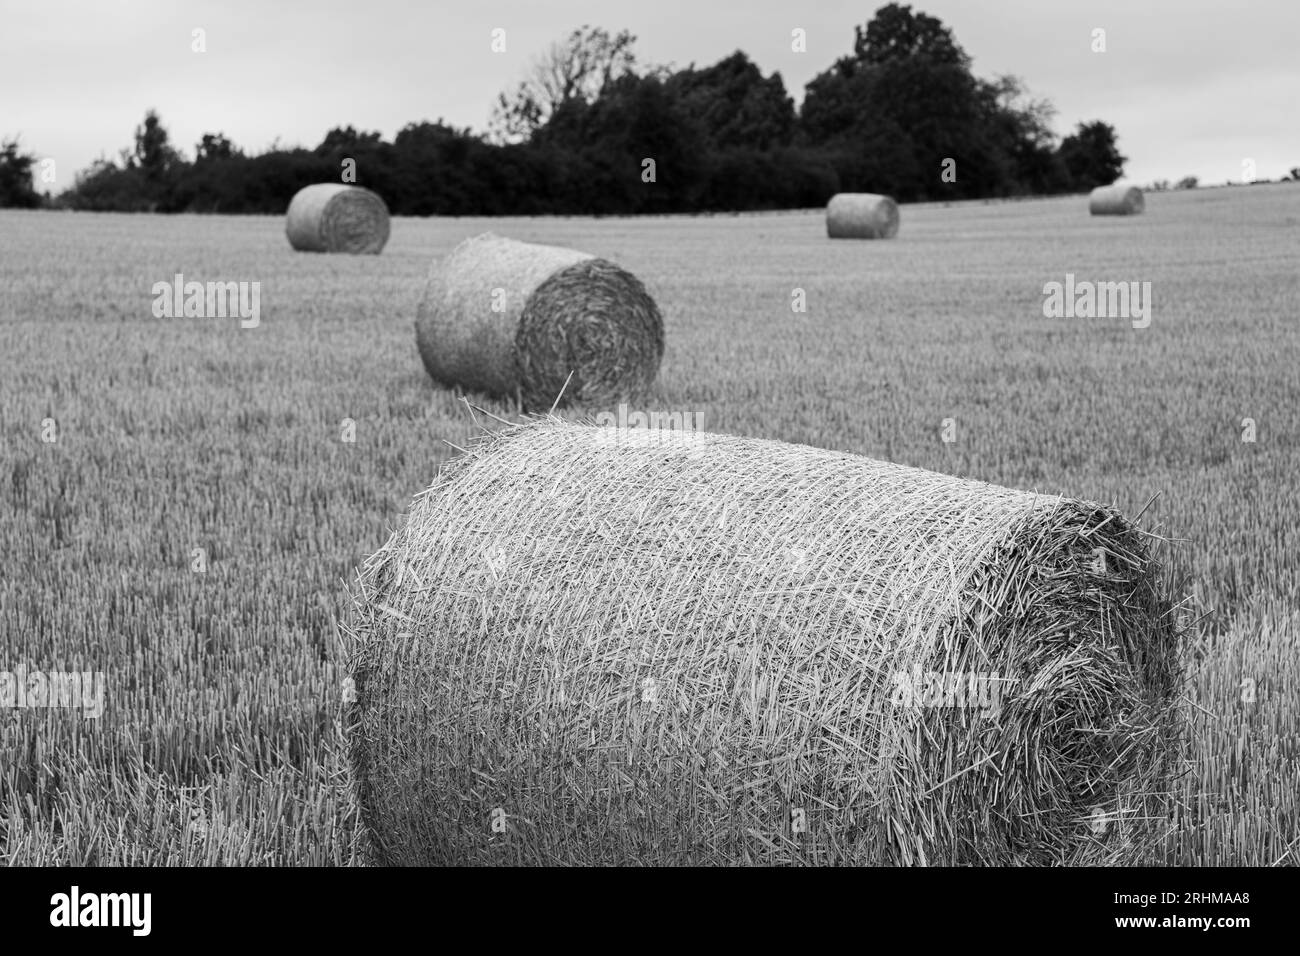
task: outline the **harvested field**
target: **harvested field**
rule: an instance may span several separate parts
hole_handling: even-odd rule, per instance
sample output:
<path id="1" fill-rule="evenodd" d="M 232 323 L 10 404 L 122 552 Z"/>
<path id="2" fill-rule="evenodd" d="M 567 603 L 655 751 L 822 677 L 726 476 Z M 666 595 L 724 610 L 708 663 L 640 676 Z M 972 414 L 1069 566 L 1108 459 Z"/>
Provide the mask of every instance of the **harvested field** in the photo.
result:
<path id="1" fill-rule="evenodd" d="M 430 264 L 468 237 L 492 229 L 530 242 L 601 251 L 653 288 L 665 323 L 665 359 L 651 394 L 632 410 L 692 413 L 708 431 L 795 443 L 1106 505 L 1173 539 L 1168 563 L 1196 589 L 1186 611 L 1188 764 L 1157 855 L 1161 863 L 1294 866 L 1300 846 L 1300 752 L 1295 612 L 1300 602 L 1300 366 L 1294 238 L 1300 218 L 1300 184 L 1151 193 L 1146 216 L 1088 219 L 1081 196 L 997 204 L 907 205 L 897 239 L 870 245 L 826 241 L 824 209 L 773 215 L 625 219 L 395 220 L 383 256 L 305 256 L 287 246 L 283 218 L 0 212 L 0 554 L 0 670 L 73 667 L 104 673 L 105 707 L 96 724 L 73 711 L 12 708 L 0 713 L 0 861 L 9 864 L 354 864 L 364 860 L 340 724 L 348 670 L 335 628 L 349 617 L 357 567 L 389 538 L 418 492 L 491 421 L 428 380 L 410 334 Z M 1151 281 L 1155 305 L 1148 329 L 1118 319 L 1045 319 L 1042 287 L 1070 272 L 1092 279 Z M 262 282 L 262 324 L 245 330 L 236 319 L 155 318 L 150 287 L 180 271 L 189 279 Z M 512 419 L 514 402 L 473 399 L 485 412 Z M 805 290 L 808 312 L 791 311 L 793 289 Z"/>

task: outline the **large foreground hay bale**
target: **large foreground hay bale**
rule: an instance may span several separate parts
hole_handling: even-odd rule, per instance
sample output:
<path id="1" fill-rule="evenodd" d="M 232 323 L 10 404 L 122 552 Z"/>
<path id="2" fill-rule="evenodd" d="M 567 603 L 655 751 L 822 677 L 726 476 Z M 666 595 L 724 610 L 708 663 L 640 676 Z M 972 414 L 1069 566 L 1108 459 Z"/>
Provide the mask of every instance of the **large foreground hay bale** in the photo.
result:
<path id="1" fill-rule="evenodd" d="M 1093 189 L 1089 197 L 1089 210 L 1091 215 L 1129 215 L 1142 213 L 1144 209 L 1144 196 L 1142 190 L 1136 186 L 1119 183 Z"/>
<path id="2" fill-rule="evenodd" d="M 892 238 L 897 234 L 899 226 L 899 214 L 897 205 L 893 199 L 884 195 L 861 193 L 840 193 L 832 197 L 827 206 L 827 229 L 829 238 Z"/>
<path id="3" fill-rule="evenodd" d="M 563 390 L 563 403 L 605 403 L 642 394 L 656 378 L 664 350 L 663 323 L 656 304 L 637 278 L 607 260 L 569 249 L 521 242 L 487 233 L 465 241 L 431 269 L 416 318 L 417 345 L 426 370 L 437 383 L 520 399 L 525 408 L 548 410 Z"/>
<path id="4" fill-rule="evenodd" d="M 416 502 L 405 526 L 365 565 L 350 634 L 355 698 L 345 715 L 356 791 L 377 861 L 402 864 L 531 863 L 1083 864 L 1132 859 L 1149 845 L 1175 749 L 1172 699 L 1180 681 L 1176 627 L 1143 535 L 1107 507 L 1007 489 L 831 451 L 715 434 L 592 427 L 550 421 L 510 428 L 449 463 Z"/>
<path id="5" fill-rule="evenodd" d="M 323 183 L 304 187 L 293 197 L 286 215 L 286 234 L 292 247 L 299 251 L 379 254 L 390 236 L 389 214 L 383 199 L 370 190 L 357 186 L 334 183 Z"/>

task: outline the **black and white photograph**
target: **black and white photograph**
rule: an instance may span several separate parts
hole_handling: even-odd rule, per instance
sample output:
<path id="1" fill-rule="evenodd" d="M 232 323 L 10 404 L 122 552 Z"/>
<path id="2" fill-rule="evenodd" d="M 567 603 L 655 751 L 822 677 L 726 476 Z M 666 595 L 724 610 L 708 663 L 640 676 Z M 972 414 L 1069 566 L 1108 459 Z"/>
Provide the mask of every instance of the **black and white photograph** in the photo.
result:
<path id="1" fill-rule="evenodd" d="M 1075 871 L 1102 890 L 1051 904 L 1117 939 L 1167 927 L 1246 945 L 1254 914 L 1249 884 L 1300 863 L 1300 7 L 1290 0 L 991 0 L 682 2 L 53 0 L 2 4 L 0 37 L 0 869 L 53 886 L 20 914 L 31 925 L 144 937 L 180 912 L 158 894 L 233 871 L 328 868 L 365 887 L 396 868 L 846 870 L 817 880 L 885 892 L 918 874 L 1042 890 Z"/>

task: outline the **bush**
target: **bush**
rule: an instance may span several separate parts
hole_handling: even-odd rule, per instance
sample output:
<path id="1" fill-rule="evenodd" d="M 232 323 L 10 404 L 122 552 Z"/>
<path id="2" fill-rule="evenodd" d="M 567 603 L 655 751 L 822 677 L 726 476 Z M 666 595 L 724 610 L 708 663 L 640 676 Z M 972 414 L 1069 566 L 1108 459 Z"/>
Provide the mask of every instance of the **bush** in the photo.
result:
<path id="1" fill-rule="evenodd" d="M 41 205 L 42 201 L 33 185 L 31 173 L 36 156 L 20 152 L 18 138 L 0 143 L 0 207 L 35 208 Z"/>

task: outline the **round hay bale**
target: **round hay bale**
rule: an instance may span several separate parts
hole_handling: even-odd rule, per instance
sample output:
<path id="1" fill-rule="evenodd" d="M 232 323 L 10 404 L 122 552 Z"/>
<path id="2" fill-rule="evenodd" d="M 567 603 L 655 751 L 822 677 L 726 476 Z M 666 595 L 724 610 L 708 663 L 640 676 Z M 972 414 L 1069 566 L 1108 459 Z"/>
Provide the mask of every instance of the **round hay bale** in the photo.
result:
<path id="1" fill-rule="evenodd" d="M 663 324 L 657 305 L 636 277 L 607 260 L 569 249 L 521 242 L 487 233 L 464 241 L 431 269 L 416 318 L 417 347 L 427 372 L 437 383 L 519 399 L 523 407 L 547 411 L 563 391 L 562 403 L 604 403 L 645 393 L 657 375 L 664 349 Z"/>
<path id="2" fill-rule="evenodd" d="M 893 199 L 884 195 L 861 193 L 840 193 L 832 197 L 827 206 L 827 229 L 829 238 L 859 238 L 864 239 L 893 238 L 897 234 L 899 226 L 899 214 L 897 205 Z"/>
<path id="3" fill-rule="evenodd" d="M 286 216 L 286 233 L 291 246 L 298 251 L 376 254 L 381 252 L 390 235 L 389 213 L 383 199 L 370 190 L 357 186 L 334 183 L 308 185 L 297 192 L 290 203 Z"/>
<path id="4" fill-rule="evenodd" d="M 347 634 L 355 694 L 345 714 L 354 786 L 375 862 L 394 864 L 1089 864 L 1135 859 L 1161 834 L 1159 800 L 1177 753 L 1178 632 L 1143 534 L 1112 510 L 824 450 L 708 433 L 594 427 L 549 420 L 506 429 L 449 463 L 415 503 L 404 527 L 364 566 Z"/>
<path id="5" fill-rule="evenodd" d="M 1089 210 L 1091 215 L 1130 215 L 1142 213 L 1144 209 L 1144 194 L 1138 186 L 1124 184 L 1114 184 L 1093 189 L 1089 197 Z"/>

